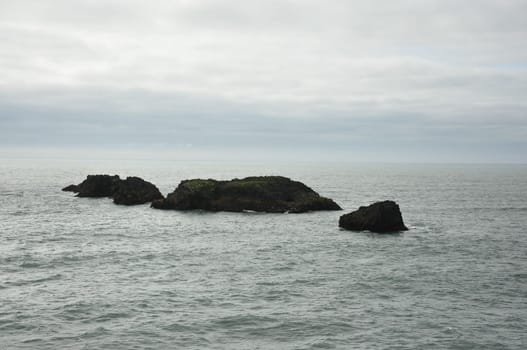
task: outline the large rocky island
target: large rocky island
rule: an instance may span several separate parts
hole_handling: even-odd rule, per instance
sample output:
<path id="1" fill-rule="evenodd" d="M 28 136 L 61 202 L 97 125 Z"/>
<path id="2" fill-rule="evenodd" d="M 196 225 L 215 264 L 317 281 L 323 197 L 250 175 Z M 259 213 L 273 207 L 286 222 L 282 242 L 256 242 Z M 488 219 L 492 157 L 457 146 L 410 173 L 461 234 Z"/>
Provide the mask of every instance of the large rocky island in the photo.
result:
<path id="1" fill-rule="evenodd" d="M 115 204 L 132 205 L 148 203 L 160 199 L 164 198 L 155 185 L 138 177 L 128 177 L 123 180 L 117 175 L 88 175 L 86 179 L 81 183 L 77 185 L 69 185 L 61 190 L 77 193 L 77 197 L 112 197 Z"/>
<path id="2" fill-rule="evenodd" d="M 164 199 L 152 201 L 152 207 L 158 209 L 189 210 L 200 209 L 208 211 L 228 211 L 232 212 L 251 211 L 275 213 L 281 213 L 285 212 L 296 213 L 324 210 L 341 210 L 340 206 L 330 199 L 321 196 L 303 183 L 280 176 L 262 176 L 258 177 L 249 177 L 242 179 L 235 179 L 228 181 L 221 181 L 210 179 L 195 179 L 182 181 L 175 190 Z"/>

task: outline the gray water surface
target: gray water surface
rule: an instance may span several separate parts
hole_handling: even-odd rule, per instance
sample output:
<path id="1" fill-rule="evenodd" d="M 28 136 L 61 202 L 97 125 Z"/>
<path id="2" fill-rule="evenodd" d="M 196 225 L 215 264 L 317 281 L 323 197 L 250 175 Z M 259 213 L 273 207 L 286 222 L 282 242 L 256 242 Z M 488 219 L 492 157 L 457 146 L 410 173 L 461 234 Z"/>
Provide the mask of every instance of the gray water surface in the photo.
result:
<path id="1" fill-rule="evenodd" d="M 3 160 L 0 170 L 0 349 L 430 349 L 527 349 L 527 166 L 485 165 L 367 165 L 190 163 L 142 161 L 73 161 Z M 199 177 L 225 179 L 254 175 L 284 175 L 303 182 L 324 196 L 332 197 L 345 211 L 298 214 L 222 213 L 159 211 L 144 205 L 129 207 L 114 205 L 110 199 L 77 198 L 59 190 L 70 183 L 78 183 L 91 173 L 137 175 L 156 184 L 165 195 L 183 179 Z M 387 198 L 398 201 L 409 231 L 391 235 L 339 230 L 337 217 L 362 205 Z"/>

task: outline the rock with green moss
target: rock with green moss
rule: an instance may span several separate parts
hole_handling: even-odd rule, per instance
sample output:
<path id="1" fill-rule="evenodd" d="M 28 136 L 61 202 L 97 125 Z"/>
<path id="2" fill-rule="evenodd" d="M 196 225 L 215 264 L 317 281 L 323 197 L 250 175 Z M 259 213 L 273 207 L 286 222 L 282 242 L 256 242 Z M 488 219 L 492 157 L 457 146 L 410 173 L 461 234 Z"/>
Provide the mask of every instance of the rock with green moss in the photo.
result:
<path id="1" fill-rule="evenodd" d="M 279 176 L 264 176 L 260 177 L 249 177 L 242 179 L 234 179 L 230 181 L 219 181 L 211 179 L 195 179 L 182 181 L 177 188 L 164 199 L 153 201 L 151 206 L 158 209 L 191 210 L 198 209 L 210 211 L 228 211 L 233 212 L 250 211 L 280 213 L 286 212 L 297 213 L 322 210 L 341 210 L 340 206 L 330 199 L 321 196 L 303 183 Z"/>

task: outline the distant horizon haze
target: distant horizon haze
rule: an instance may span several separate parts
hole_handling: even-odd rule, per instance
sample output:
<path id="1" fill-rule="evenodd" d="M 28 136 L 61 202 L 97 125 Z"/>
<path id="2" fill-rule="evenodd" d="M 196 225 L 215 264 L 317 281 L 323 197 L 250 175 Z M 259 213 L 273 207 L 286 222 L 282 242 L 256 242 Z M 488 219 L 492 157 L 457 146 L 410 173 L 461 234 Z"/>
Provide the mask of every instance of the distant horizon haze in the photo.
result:
<path id="1" fill-rule="evenodd" d="M 525 166 L 527 162 L 512 158 L 505 157 L 489 161 L 488 158 L 482 157 L 465 158 L 461 157 L 454 157 L 448 154 L 431 157 L 421 154 L 385 154 L 347 151 L 343 150 L 327 150 L 320 149 L 298 150 L 270 148 L 264 149 L 198 149 L 191 146 L 170 147 L 146 147 L 107 147 L 96 146 L 68 148 L 54 147 L 8 147 L 0 148 L 0 160 L 38 160 L 44 163 L 48 161 L 77 161 L 81 162 L 104 161 L 115 161 L 119 164 L 126 164 L 130 162 L 141 161 L 166 162 L 211 162 L 228 164 L 234 162 L 241 162 L 259 164 L 287 163 L 292 165 L 301 164 L 317 163 L 358 165 L 363 164 L 387 164 L 402 165 L 406 164 L 437 165 L 481 165 L 488 164 Z"/>

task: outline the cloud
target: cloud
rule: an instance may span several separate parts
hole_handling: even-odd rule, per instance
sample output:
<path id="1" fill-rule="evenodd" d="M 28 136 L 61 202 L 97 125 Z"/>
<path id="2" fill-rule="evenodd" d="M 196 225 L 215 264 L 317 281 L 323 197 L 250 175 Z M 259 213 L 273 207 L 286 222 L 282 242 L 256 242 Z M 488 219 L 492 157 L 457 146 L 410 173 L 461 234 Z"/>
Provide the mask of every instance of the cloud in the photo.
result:
<path id="1" fill-rule="evenodd" d="M 522 161 L 527 147 L 525 92 L 527 88 L 527 25 L 523 17 L 527 7 L 525 1 L 416 1 L 402 0 L 379 3 L 367 1 L 160 1 L 18 1 L 0 2 L 0 145 L 29 145 L 88 146 L 93 143 L 114 144 L 190 144 L 213 148 L 245 146 L 259 148 L 317 149 L 345 153 L 357 149 L 374 157 L 394 152 L 402 154 L 426 144 L 434 144 L 419 159 L 431 158 L 441 150 L 441 145 L 457 145 L 455 150 L 445 146 L 443 159 L 465 153 L 468 161 L 479 151 L 483 159 L 489 148 L 513 150 L 515 161 Z"/>

